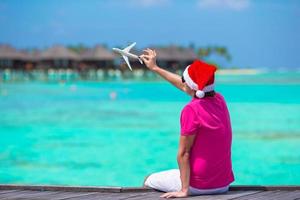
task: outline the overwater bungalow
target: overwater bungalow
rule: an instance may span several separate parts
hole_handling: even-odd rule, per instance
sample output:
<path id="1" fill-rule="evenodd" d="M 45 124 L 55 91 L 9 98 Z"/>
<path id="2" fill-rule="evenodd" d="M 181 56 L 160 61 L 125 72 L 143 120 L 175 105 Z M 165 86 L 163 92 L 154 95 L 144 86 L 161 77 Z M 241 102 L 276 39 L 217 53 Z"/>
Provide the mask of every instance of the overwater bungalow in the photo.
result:
<path id="1" fill-rule="evenodd" d="M 57 45 L 45 50 L 46 51 L 41 52 L 38 59 L 39 59 L 39 66 L 46 69 L 52 68 L 57 69 L 65 69 L 69 68 L 74 69 L 78 66 L 78 63 L 80 58 L 78 54 L 70 50 L 65 47 Z"/>
<path id="2" fill-rule="evenodd" d="M 24 69 L 26 56 L 22 53 L 9 45 L 0 45 L 0 69 L 15 69 L 17 70 Z"/>
<path id="3" fill-rule="evenodd" d="M 82 69 L 101 69 L 105 70 L 106 69 L 111 69 L 116 67 L 114 67 L 114 63 L 115 55 L 111 52 L 109 51 L 105 48 L 99 45 L 98 45 L 91 49 L 88 49 L 82 53 L 81 52 L 80 59 L 80 63 L 79 67 Z"/>
<path id="4" fill-rule="evenodd" d="M 193 49 L 174 46 L 171 46 L 167 47 L 153 48 L 157 53 L 157 61 L 159 65 L 167 68 L 170 70 L 174 71 L 179 70 L 183 70 L 185 67 L 193 62 L 193 60 L 197 59 L 197 56 Z"/>
<path id="5" fill-rule="evenodd" d="M 29 50 L 21 50 L 20 53 L 22 54 L 24 63 L 24 70 L 28 71 L 36 69 L 38 69 L 39 60 L 40 56 L 40 51 L 35 49 L 36 50 L 27 51 Z"/>

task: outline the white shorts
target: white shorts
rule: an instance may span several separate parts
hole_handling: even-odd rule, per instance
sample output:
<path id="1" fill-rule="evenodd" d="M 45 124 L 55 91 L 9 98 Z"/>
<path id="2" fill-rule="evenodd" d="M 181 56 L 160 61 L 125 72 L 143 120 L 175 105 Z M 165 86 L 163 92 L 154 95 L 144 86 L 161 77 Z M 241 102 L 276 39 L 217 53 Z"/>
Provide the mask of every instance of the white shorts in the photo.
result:
<path id="1" fill-rule="evenodd" d="M 179 191 L 181 190 L 181 186 L 180 173 L 179 169 L 172 169 L 170 170 L 164 171 L 156 173 L 151 174 L 146 180 L 145 182 L 145 186 L 158 190 L 165 192 L 170 192 Z M 200 189 L 194 188 L 190 186 L 189 189 L 189 195 L 193 195 L 212 194 L 218 194 L 227 192 L 229 188 L 229 185 L 224 187 L 211 189 Z"/>

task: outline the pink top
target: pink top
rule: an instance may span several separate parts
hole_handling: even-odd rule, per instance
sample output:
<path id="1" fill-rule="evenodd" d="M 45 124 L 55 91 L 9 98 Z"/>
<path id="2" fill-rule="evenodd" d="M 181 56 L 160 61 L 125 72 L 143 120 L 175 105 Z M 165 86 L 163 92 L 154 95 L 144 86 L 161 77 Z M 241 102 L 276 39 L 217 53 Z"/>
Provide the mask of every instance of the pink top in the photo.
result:
<path id="1" fill-rule="evenodd" d="M 190 186 L 200 189 L 209 189 L 223 187 L 228 185 L 234 181 L 234 177 L 232 169 L 231 158 L 231 153 L 232 133 L 229 113 L 227 107 L 226 103 L 222 95 L 218 93 L 213 97 L 207 97 L 200 99 L 194 98 L 182 109 L 180 122 L 181 126 L 181 135 L 186 136 L 196 134 L 195 139 L 190 154 Z"/>

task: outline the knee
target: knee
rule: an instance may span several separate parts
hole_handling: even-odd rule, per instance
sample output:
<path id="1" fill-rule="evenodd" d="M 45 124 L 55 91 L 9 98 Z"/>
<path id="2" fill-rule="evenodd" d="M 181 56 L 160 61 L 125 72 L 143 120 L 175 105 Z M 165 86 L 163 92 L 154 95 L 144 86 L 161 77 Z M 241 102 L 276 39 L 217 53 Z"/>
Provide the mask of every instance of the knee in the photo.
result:
<path id="1" fill-rule="evenodd" d="M 151 175 L 152 174 L 148 175 L 144 178 L 143 185 L 143 187 L 149 187 L 148 180 L 148 179 Z"/>
<path id="2" fill-rule="evenodd" d="M 147 188 L 158 189 L 160 187 L 162 180 L 161 180 L 158 178 L 156 173 L 152 173 L 154 174 L 151 174 L 145 177 L 143 185 L 146 189 Z"/>

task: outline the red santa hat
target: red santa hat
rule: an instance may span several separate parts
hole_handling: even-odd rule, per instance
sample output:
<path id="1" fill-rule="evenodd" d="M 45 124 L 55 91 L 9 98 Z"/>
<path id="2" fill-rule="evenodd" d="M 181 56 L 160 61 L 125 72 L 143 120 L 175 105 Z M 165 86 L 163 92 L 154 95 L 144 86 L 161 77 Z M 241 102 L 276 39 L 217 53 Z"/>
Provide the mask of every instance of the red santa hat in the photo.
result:
<path id="1" fill-rule="evenodd" d="M 205 92 L 213 91 L 214 89 L 214 74 L 217 69 L 214 65 L 211 65 L 203 62 L 199 60 L 195 60 L 191 65 L 187 66 L 184 72 L 183 73 L 183 77 L 184 79 L 187 84 L 191 89 L 196 91 L 195 95 L 199 98 L 203 98 L 205 96 Z"/>

